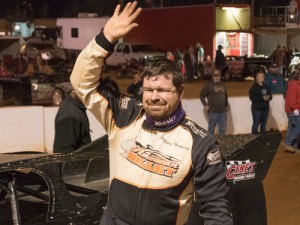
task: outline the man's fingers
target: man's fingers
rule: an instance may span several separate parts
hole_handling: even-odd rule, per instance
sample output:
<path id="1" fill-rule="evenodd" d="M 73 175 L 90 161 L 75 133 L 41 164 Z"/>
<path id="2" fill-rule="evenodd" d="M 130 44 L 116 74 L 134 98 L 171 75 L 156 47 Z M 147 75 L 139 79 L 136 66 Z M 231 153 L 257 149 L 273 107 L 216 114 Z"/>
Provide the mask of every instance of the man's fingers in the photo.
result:
<path id="1" fill-rule="evenodd" d="M 127 31 L 128 29 L 127 33 L 133 29 L 133 28 L 138 27 L 138 24 L 137 23 L 133 23 L 129 25 Z"/>
<path id="2" fill-rule="evenodd" d="M 135 10 L 138 3 L 136 2 L 138 1 L 134 1 L 133 3 L 130 2 L 126 4 L 126 5 L 123 11 L 122 10 L 122 14 L 128 16 L 126 17 L 130 17 L 133 13 Z"/>
<path id="3" fill-rule="evenodd" d="M 123 10 L 122 9 L 122 14 L 127 14 L 130 7 L 130 6 L 134 3 L 128 2 L 125 6 Z"/>
<path id="4" fill-rule="evenodd" d="M 118 16 L 120 11 L 120 4 L 118 4 L 115 9 L 114 13 L 112 17 Z"/>
<path id="5" fill-rule="evenodd" d="M 133 21 L 138 17 L 142 10 L 142 8 L 137 8 L 139 9 L 136 9 L 134 13 L 130 16 L 131 20 L 132 21 Z"/>
<path id="6" fill-rule="evenodd" d="M 133 15 L 132 14 L 135 10 L 137 5 L 137 1 L 135 1 L 131 4 L 130 4 L 127 10 L 127 15 L 129 16 Z"/>

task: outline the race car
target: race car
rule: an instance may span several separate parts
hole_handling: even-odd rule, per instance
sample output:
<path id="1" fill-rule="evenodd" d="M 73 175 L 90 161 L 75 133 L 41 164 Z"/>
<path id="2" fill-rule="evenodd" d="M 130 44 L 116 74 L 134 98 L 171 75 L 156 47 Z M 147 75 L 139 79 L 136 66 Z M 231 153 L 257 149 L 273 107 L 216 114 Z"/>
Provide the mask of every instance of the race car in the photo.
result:
<path id="1" fill-rule="evenodd" d="M 72 153 L 62 154 L 54 154 L 33 152 L 11 153 L 0 154 L 0 224 L 13 225 L 63 225 L 78 224 L 91 225 L 98 224 L 106 205 L 109 185 L 109 166 L 108 137 L 106 135 Z M 229 195 L 229 203 L 232 211 L 234 224 L 239 225 L 253 224 L 258 225 L 267 225 L 266 207 L 264 191 L 262 182 L 266 175 L 282 138 L 280 131 L 256 135 L 247 134 L 216 136 L 221 148 L 227 170 L 227 180 L 230 188 Z M 202 220 L 197 212 L 198 205 L 194 202 L 189 218 L 188 225 L 199 224 Z"/>

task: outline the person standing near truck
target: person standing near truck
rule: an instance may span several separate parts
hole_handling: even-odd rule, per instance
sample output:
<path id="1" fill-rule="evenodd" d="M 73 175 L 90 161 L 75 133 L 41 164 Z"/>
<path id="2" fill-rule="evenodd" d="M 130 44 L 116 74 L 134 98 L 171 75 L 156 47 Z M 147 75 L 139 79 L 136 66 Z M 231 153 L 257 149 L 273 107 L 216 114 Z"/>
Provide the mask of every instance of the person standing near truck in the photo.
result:
<path id="1" fill-rule="evenodd" d="M 124 36 L 138 25 L 135 20 L 141 12 L 141 8 L 136 9 L 137 1 L 127 3 L 122 12 L 120 12 L 120 5 L 117 6 L 113 15 L 106 24 L 103 31 L 93 39 L 79 55 L 71 75 L 71 82 L 77 94 L 102 125 L 108 134 L 110 161 L 110 186 L 107 206 L 101 218 L 100 225 L 131 225 L 135 224 L 160 225 L 184 225 L 187 221 L 192 201 L 195 199 L 200 205 L 200 211 L 206 225 L 233 225 L 227 198 L 228 188 L 226 177 L 226 168 L 218 146 L 215 139 L 193 121 L 187 117 L 181 103 L 184 91 L 183 77 L 179 66 L 174 62 L 166 59 L 152 62 L 144 68 L 142 73 L 143 85 L 143 94 L 142 103 L 133 98 L 114 92 L 97 90 L 105 58 L 114 50 L 114 45 L 118 39 Z"/>

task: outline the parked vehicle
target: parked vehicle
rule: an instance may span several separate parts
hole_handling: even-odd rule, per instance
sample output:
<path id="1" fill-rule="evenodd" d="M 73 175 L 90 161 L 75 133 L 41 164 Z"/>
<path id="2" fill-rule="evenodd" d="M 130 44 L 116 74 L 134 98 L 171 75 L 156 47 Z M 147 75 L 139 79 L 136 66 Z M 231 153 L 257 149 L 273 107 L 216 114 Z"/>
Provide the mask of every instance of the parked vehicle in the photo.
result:
<path id="1" fill-rule="evenodd" d="M 64 98 L 66 93 L 68 93 L 72 90 L 72 86 L 69 79 L 70 74 L 47 74 L 37 73 L 32 76 L 27 76 L 21 75 L 10 77 L 0 77 L 0 105 L 12 104 L 19 105 L 55 105 L 55 106 L 59 105 Z"/>
<path id="2" fill-rule="evenodd" d="M 138 43 L 118 43 L 115 48 L 114 52 L 111 56 L 106 59 L 106 65 L 111 66 L 119 67 L 131 60 L 134 59 L 138 61 L 140 63 L 145 64 L 145 63 L 166 58 L 166 53 L 155 50 L 152 46 L 148 44 Z"/>
<path id="3" fill-rule="evenodd" d="M 29 60 L 34 60 L 39 56 L 44 53 L 47 53 L 49 58 L 46 60 L 48 61 L 60 59 L 61 60 L 66 60 L 67 58 L 64 50 L 60 48 L 57 47 L 55 42 L 51 40 L 46 40 L 39 38 L 29 38 L 26 43 L 24 52 L 28 59 Z"/>
<path id="4" fill-rule="evenodd" d="M 226 67 L 223 69 L 222 74 L 222 78 L 224 81 L 228 81 L 232 79 L 244 80 L 245 77 L 249 76 L 253 76 L 254 72 L 259 69 L 261 68 L 265 70 L 266 71 L 269 66 L 272 62 L 271 58 L 269 57 L 258 57 L 236 56 L 225 56 L 226 60 Z M 198 77 L 208 77 L 210 78 L 212 73 L 211 73 L 214 68 L 214 63 L 211 61 L 204 61 L 202 65 L 197 69 L 197 73 L 199 73 Z M 203 75 L 202 73 L 203 70 Z"/>

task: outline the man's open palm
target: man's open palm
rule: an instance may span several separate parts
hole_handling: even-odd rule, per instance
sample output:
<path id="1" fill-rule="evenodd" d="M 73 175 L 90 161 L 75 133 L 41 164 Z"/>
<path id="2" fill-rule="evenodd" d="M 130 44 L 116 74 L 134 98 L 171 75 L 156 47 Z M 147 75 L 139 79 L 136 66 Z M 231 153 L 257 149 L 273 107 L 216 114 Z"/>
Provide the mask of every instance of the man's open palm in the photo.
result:
<path id="1" fill-rule="evenodd" d="M 133 22 L 135 21 L 135 20 L 141 12 L 143 10 L 140 8 L 136 9 L 137 4 L 137 0 L 132 3 L 130 2 L 126 4 L 126 5 L 124 9 L 120 14 L 120 5 L 117 5 L 114 12 L 113 16 L 109 19 L 105 26 L 103 31 L 105 36 L 112 44 L 114 43 L 120 38 L 124 36 L 132 30 L 133 28 L 138 26 L 138 24 Z"/>

